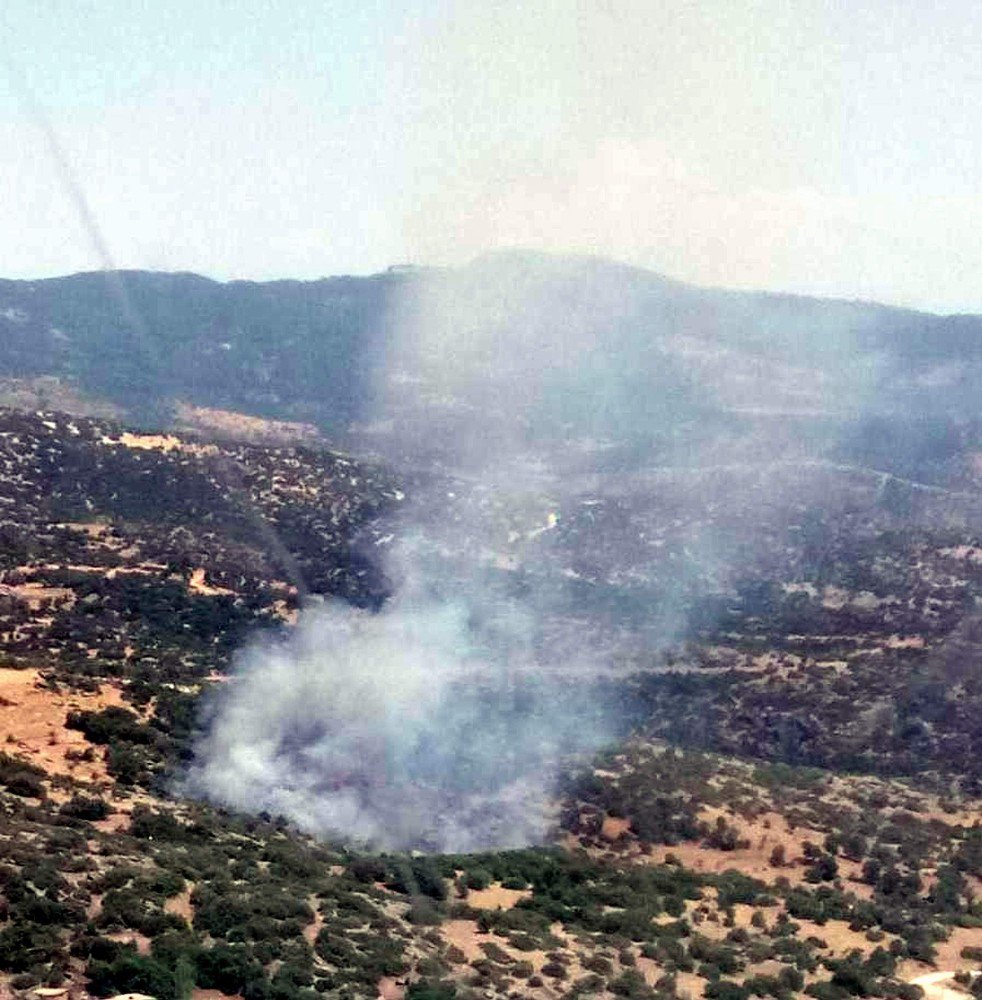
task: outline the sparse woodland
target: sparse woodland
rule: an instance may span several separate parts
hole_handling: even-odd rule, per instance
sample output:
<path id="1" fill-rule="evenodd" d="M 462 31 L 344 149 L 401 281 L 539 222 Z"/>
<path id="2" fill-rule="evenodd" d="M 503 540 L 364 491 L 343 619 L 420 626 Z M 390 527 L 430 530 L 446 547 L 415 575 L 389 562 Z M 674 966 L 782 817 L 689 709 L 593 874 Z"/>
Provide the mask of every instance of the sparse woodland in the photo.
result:
<path id="1" fill-rule="evenodd" d="M 233 651 L 257 631 L 288 631 L 306 593 L 377 608 L 389 586 L 377 552 L 412 485 L 383 467 L 310 445 L 270 448 L 134 434 L 101 419 L 1 411 L 0 416 L 0 715 L 6 728 L 0 764 L 0 991 L 26 996 L 40 984 L 100 997 L 133 991 L 176 1000 L 203 988 L 250 1000 L 491 997 L 774 998 L 920 997 L 911 980 L 935 970 L 961 974 L 944 985 L 969 996 L 982 955 L 982 633 L 982 520 L 973 502 L 926 494 L 899 500 L 870 479 L 827 471 L 837 503 L 818 504 L 785 487 L 748 535 L 738 508 L 687 512 L 728 542 L 727 571 L 691 552 L 684 499 L 670 487 L 563 498 L 556 529 L 541 535 L 522 570 L 499 570 L 503 586 L 527 586 L 529 575 L 569 572 L 542 616 L 542 649 L 560 640 L 564 620 L 588 618 L 611 652 L 606 694 L 623 703 L 624 741 L 589 761 L 571 761 L 556 792 L 552 842 L 525 850 L 454 856 L 383 855 L 302 836 L 280 817 L 237 815 L 176 796 L 174 782 L 192 752 L 201 703 L 229 668 Z M 671 642 L 651 643 L 647 612 L 670 597 L 682 623 Z M 519 515 L 497 507 L 486 514 L 506 543 Z M 452 519 L 483 499 L 462 491 L 436 517 Z M 736 482 L 732 496 L 750 503 L 757 487 Z"/>

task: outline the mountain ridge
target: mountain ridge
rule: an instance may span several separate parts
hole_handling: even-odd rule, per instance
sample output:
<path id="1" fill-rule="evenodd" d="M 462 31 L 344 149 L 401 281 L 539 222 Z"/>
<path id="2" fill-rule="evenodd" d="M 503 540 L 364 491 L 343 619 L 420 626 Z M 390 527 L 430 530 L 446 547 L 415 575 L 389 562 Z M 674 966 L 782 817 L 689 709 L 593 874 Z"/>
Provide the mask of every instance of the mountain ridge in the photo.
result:
<path id="1" fill-rule="evenodd" d="M 501 261 L 511 261 L 525 265 L 546 262 L 569 265 L 594 265 L 644 276 L 675 287 L 713 294 L 853 305 L 939 319 L 982 318 L 982 313 L 962 310 L 946 311 L 903 305 L 880 299 L 845 295 L 826 295 L 751 287 L 729 287 L 681 279 L 656 269 L 591 253 L 566 253 L 514 247 L 486 251 L 459 265 L 431 265 L 408 262 L 391 264 L 381 270 L 363 273 L 328 274 L 307 278 L 285 276 L 257 278 L 245 277 L 217 277 L 190 269 L 168 270 L 134 267 L 83 270 L 39 277 L 13 278 L 0 276 L 0 285 L 34 285 L 117 275 L 125 277 L 154 276 L 165 278 L 187 278 L 218 286 L 309 286 L 348 281 L 365 281 L 459 271 Z"/>
<path id="2" fill-rule="evenodd" d="M 514 341 L 522 351 L 540 339 L 556 343 L 569 357 L 586 356 L 605 381 L 577 382 L 577 396 L 598 392 L 620 412 L 630 409 L 644 381 L 670 393 L 680 388 L 695 363 L 702 400 L 725 409 L 748 409 L 788 385 L 805 413 L 805 397 L 862 409 L 974 418 L 980 414 L 973 387 L 982 373 L 982 317 L 934 314 L 874 303 L 774 293 L 703 288 L 604 258 L 556 256 L 523 251 L 486 255 L 459 269 L 396 268 L 370 276 L 335 276 L 312 280 L 222 281 L 188 272 L 90 272 L 33 280 L 0 280 L 0 379 L 59 378 L 95 400 L 120 407 L 129 420 L 159 426 L 171 425 L 175 401 L 279 420 L 313 423 L 332 436 L 344 435 L 353 424 L 377 418 L 379 360 L 401 335 L 406 315 L 433 296 L 476 301 L 476 308 L 504 300 L 513 316 L 532 315 L 535 325 Z M 113 285 L 113 276 L 123 282 L 125 300 Z M 597 429 L 580 426 L 573 433 L 582 436 Z"/>

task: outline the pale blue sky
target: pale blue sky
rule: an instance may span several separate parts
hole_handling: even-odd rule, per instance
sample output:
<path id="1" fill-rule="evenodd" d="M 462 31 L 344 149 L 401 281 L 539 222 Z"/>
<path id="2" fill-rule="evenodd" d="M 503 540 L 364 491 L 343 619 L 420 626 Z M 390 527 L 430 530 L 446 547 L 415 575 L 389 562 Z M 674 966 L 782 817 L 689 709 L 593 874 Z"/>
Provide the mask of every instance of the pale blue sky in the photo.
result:
<path id="1" fill-rule="evenodd" d="M 118 0 L 10 0 L 4 5 L 9 47 L 28 74 L 40 98 L 56 113 L 88 113 L 115 104 L 134 104 L 171 89 L 200 88 L 220 99 L 237 100 L 271 84 L 292 88 L 309 99 L 355 106 L 380 87 L 385 71 L 381 50 L 389 38 L 403 30 L 405 18 L 415 16 L 411 5 L 387 2 L 331 3 L 220 3 L 213 0 L 173 0 L 167 4 Z M 4 113 L 16 114 L 16 105 L 4 94 Z"/>
<path id="2" fill-rule="evenodd" d="M 943 310 L 982 310 L 982 6 L 962 0 L 835 3 L 805 0 L 448 2 L 276 3 L 6 0 L 0 36 L 4 51 L 46 110 L 115 260 L 121 266 L 198 270 L 217 277 L 304 277 L 381 269 L 394 261 L 455 262 L 495 246 L 518 245 L 601 253 L 704 283 L 868 297 Z M 0 276 L 40 276 L 96 267 L 100 262 L 42 137 L 0 72 Z"/>

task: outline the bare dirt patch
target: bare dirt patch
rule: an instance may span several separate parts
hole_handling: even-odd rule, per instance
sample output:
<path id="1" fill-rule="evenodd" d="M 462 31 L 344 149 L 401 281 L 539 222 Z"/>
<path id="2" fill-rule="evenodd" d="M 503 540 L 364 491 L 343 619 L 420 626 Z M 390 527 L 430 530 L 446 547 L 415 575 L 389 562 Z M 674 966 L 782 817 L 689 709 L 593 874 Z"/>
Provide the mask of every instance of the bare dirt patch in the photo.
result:
<path id="1" fill-rule="evenodd" d="M 39 670 L 0 668 L 0 735 L 5 750 L 25 757 L 50 774 L 67 775 L 81 781 L 103 783 L 110 782 L 100 750 L 93 753 L 91 760 L 80 759 L 91 747 L 82 733 L 65 727 L 68 712 L 75 710 L 98 710 L 122 704 L 121 690 L 116 685 L 104 684 L 94 693 L 54 691 L 44 686 Z"/>
<path id="2" fill-rule="evenodd" d="M 617 817 L 608 815 L 604 818 L 601 830 L 601 836 L 605 839 L 611 841 L 615 841 L 622 836 L 629 833 L 631 825 L 630 819 L 622 817 Z"/>
<path id="3" fill-rule="evenodd" d="M 56 411 L 82 416 L 118 420 L 124 418 L 124 411 L 107 400 L 86 396 L 72 380 L 49 375 L 23 378 L 12 377 L 0 379 L 0 405 L 29 412 L 46 411 Z"/>
<path id="4" fill-rule="evenodd" d="M 183 891 L 178 895 L 167 899 L 164 905 L 165 912 L 179 917 L 185 920 L 190 924 L 193 920 L 194 916 L 194 908 L 191 900 L 191 896 L 194 889 L 194 884 L 188 884 Z"/>
<path id="5" fill-rule="evenodd" d="M 886 947 L 886 943 L 877 944 L 866 939 L 864 932 L 852 931 L 847 922 L 831 919 L 820 925 L 808 920 L 795 917 L 792 921 L 800 927 L 795 936 L 802 940 L 812 936 L 824 940 L 835 955 L 842 956 L 853 950 L 859 950 L 865 955 L 870 955 L 878 946 Z"/>
<path id="6" fill-rule="evenodd" d="M 122 832 L 128 829 L 131 819 L 131 809 L 125 807 L 121 809 L 117 806 L 115 811 L 110 815 L 104 819 L 92 822 L 93 827 L 103 834 L 114 834 Z"/>
<path id="7" fill-rule="evenodd" d="M 954 973 L 948 972 L 939 972 L 919 977 L 912 981 L 912 985 L 918 986 L 922 989 L 927 1000 L 967 1000 L 971 995 L 969 989 L 954 981 Z"/>
<path id="8" fill-rule="evenodd" d="M 794 865 L 775 867 L 770 864 L 768 855 L 770 848 L 765 845 L 764 849 L 756 847 L 726 851 L 702 846 L 696 843 L 685 843 L 671 847 L 656 846 L 648 857 L 649 863 L 664 864 L 667 857 L 673 856 L 687 868 L 706 874 L 717 874 L 733 869 L 765 882 L 771 882 L 783 875 L 793 884 L 799 884 L 804 881 L 804 869 Z"/>
<path id="9" fill-rule="evenodd" d="M 936 943 L 935 967 L 909 960 L 900 964 L 899 971 L 900 976 L 909 981 L 921 976 L 941 971 L 972 971 L 978 968 L 978 962 L 961 957 L 961 952 L 964 948 L 971 947 L 977 948 L 982 947 L 982 928 L 971 928 L 953 927 L 947 941 Z"/>
<path id="10" fill-rule="evenodd" d="M 406 991 L 404 986 L 400 985 L 396 980 L 390 977 L 383 977 L 379 982 L 377 986 L 378 992 L 378 1000 L 403 1000 Z"/>
<path id="11" fill-rule="evenodd" d="M 222 587 L 208 584 L 206 578 L 206 571 L 202 566 L 193 570 L 188 581 L 188 590 L 194 593 L 207 596 L 230 595 L 234 595 L 235 591 Z"/>
<path id="12" fill-rule="evenodd" d="M 0 584 L 0 594 L 5 594 L 13 597 L 27 605 L 32 611 L 38 611 L 47 604 L 69 605 L 75 602 L 75 594 L 70 588 L 50 587 L 34 582 L 26 582 L 18 585 Z"/>
<path id="13" fill-rule="evenodd" d="M 630 818 L 605 817 L 601 830 L 601 839 L 618 843 L 626 849 L 627 856 L 651 864 L 664 864 L 674 859 L 687 867 L 703 873 L 717 874 L 734 869 L 769 883 L 782 876 L 795 885 L 805 881 L 807 862 L 804 855 L 806 843 L 821 844 L 824 832 L 791 822 L 781 813 L 768 811 L 749 818 L 731 809 L 706 806 L 698 811 L 698 818 L 711 828 L 720 817 L 738 830 L 740 838 L 747 845 L 730 850 L 714 848 L 696 841 L 686 842 L 671 846 L 653 845 L 642 855 L 640 843 L 631 843 L 635 836 L 630 832 Z M 862 872 L 861 864 L 839 856 L 837 860 L 840 877 L 850 882 L 849 888 L 858 895 L 866 897 L 870 895 L 870 887 L 860 881 Z M 781 864 L 773 863 L 775 849 L 784 854 Z M 591 853 L 605 856 L 608 851 L 593 849 Z"/>
<path id="14" fill-rule="evenodd" d="M 885 644 L 887 648 L 894 649 L 914 648 L 919 649 L 925 647 L 925 641 L 923 637 L 916 635 L 908 636 L 892 635 L 887 640 Z"/>
<path id="15" fill-rule="evenodd" d="M 151 939 L 148 937 L 136 931 L 128 931 L 123 931 L 106 934 L 105 937 L 114 941 L 125 944 L 133 944 L 140 955 L 149 955 L 151 951 Z"/>
<path id="16" fill-rule="evenodd" d="M 180 451 L 200 456 L 216 454 L 218 450 L 216 446 L 199 444 L 195 442 L 186 441 L 172 434 L 138 434 L 130 432 L 123 432 L 118 438 L 102 437 L 102 444 L 109 446 L 120 446 L 136 450 L 154 450 L 166 453 Z"/>
<path id="17" fill-rule="evenodd" d="M 273 603 L 272 607 L 274 614 L 288 624 L 296 625 L 299 616 L 297 608 L 290 608 L 285 600 L 278 600 Z"/>
<path id="18" fill-rule="evenodd" d="M 182 443 L 180 439 L 172 435 L 160 435 L 136 434 L 129 432 L 123 432 L 118 439 L 107 439 L 105 443 L 122 445 L 131 449 L 156 450 L 167 452 L 181 449 Z"/>
<path id="19" fill-rule="evenodd" d="M 692 998 L 695 1000 L 703 996 L 706 984 L 706 980 L 691 972 L 679 972 L 676 976 L 676 983 L 677 993 L 680 998 Z"/>
<path id="20" fill-rule="evenodd" d="M 176 409 L 176 415 L 179 426 L 183 429 L 239 440 L 271 444 L 286 444 L 321 440 L 321 435 L 313 424 L 265 419 L 233 411 L 195 406 L 185 402 L 178 402 Z"/>
<path id="21" fill-rule="evenodd" d="M 523 899 L 531 898 L 531 890 L 506 889 L 499 884 L 494 884 L 485 889 L 478 890 L 470 889 L 465 901 L 468 905 L 477 909 L 510 909 Z"/>
<path id="22" fill-rule="evenodd" d="M 468 962 L 481 958 L 484 954 L 480 947 L 481 940 L 486 940 L 487 936 L 480 931 L 476 921 L 459 919 L 457 920 L 450 920 L 440 926 L 440 932 L 447 945 L 459 949 L 463 954 Z"/>
<path id="23" fill-rule="evenodd" d="M 312 922 L 304 926 L 302 933 L 305 940 L 312 946 L 313 946 L 320 931 L 324 925 L 324 919 L 319 909 L 318 900 L 316 896 L 312 895 L 307 900 L 308 904 L 311 908 L 314 914 L 314 918 Z"/>

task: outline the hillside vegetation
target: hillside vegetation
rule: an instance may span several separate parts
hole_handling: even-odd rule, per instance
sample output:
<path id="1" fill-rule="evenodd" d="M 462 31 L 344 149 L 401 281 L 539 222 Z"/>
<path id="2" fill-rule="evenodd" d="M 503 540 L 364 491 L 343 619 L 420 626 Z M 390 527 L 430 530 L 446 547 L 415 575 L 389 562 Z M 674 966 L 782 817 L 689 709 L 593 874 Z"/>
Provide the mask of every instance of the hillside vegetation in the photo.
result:
<path id="1" fill-rule="evenodd" d="M 927 495 L 900 514 L 876 487 L 843 473 L 837 491 L 849 513 L 806 505 L 792 493 L 765 529 L 784 532 L 782 545 L 688 605 L 689 627 L 674 646 L 646 654 L 645 617 L 629 609 L 656 594 L 674 560 L 647 558 L 644 579 L 627 586 L 600 557 L 657 515 L 637 497 L 612 521 L 599 497 L 580 497 L 542 538 L 536 573 L 562 569 L 571 553 L 598 553 L 546 618 L 590 614 L 618 640 L 609 683 L 620 690 L 635 737 L 588 765 L 575 764 L 556 796 L 554 843 L 525 851 L 430 857 L 363 854 L 344 844 L 314 844 L 274 817 L 242 817 L 173 797 L 171 782 L 191 753 L 200 700 L 228 669 L 230 651 L 255 629 L 288 630 L 305 592 L 367 603 L 383 599 L 387 584 L 370 554 L 411 486 L 381 469 L 323 449 L 250 447 L 134 432 L 85 418 L 7 411 L 2 418 L 4 545 L 0 714 L 8 730 L 0 769 L 3 851 L 0 962 L 13 992 L 46 983 L 100 996 L 137 990 L 166 1000 L 206 988 L 244 997 L 511 996 L 911 996 L 909 981 L 934 970 L 975 969 L 981 948 L 978 628 L 975 609 L 982 562 L 972 505 Z"/>
<path id="2" fill-rule="evenodd" d="M 504 253 L 454 271 L 405 270 L 313 282 L 217 283 L 196 276 L 126 273 L 0 284 L 0 431 L 0 996 L 83 999 L 139 992 L 163 1000 L 440 1000 L 863 997 L 951 1000 L 982 992 L 982 480 L 982 319 L 925 315 L 873 305 L 703 290 L 602 261 Z M 290 650 L 301 623 L 334 610 L 371 623 L 412 602 L 461 610 L 467 644 L 496 653 L 501 676 L 461 675 L 446 714 L 461 731 L 423 734 L 419 758 L 457 748 L 454 776 L 492 790 L 484 747 L 537 819 L 520 849 L 438 853 L 457 798 L 408 781 L 397 799 L 425 815 L 396 852 L 265 811 L 229 810 L 192 781 L 206 732 L 245 683 L 242 649 Z M 357 802 L 392 787 L 391 761 L 357 731 L 351 765 L 313 756 L 316 784 Z M 288 717 L 284 754 L 323 748 L 330 706 L 311 705 L 313 720 Z M 566 720 L 554 745 L 540 747 L 514 719 Z M 489 845 L 512 815 L 496 815 L 484 805 Z"/>

